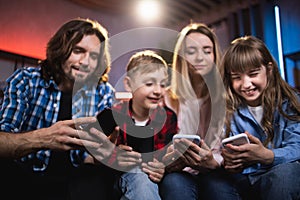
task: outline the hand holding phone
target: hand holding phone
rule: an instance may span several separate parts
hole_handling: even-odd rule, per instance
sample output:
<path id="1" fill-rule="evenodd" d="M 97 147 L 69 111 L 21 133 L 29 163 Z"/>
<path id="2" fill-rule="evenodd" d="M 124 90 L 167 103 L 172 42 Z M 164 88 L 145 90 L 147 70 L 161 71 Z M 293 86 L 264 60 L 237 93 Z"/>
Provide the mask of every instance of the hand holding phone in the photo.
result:
<path id="1" fill-rule="evenodd" d="M 175 146 L 174 142 L 177 138 L 178 139 L 184 138 L 189 140 L 198 145 L 199 145 L 201 140 L 200 136 L 196 135 L 186 134 L 177 134 L 173 136 L 173 144 L 175 149 L 176 147 L 175 148 L 176 144 Z"/>
<path id="2" fill-rule="evenodd" d="M 229 137 L 222 140 L 222 144 L 224 148 L 227 145 L 225 144 L 230 144 L 238 146 L 241 145 L 246 144 L 251 142 L 249 140 L 247 134 L 243 133 L 240 133 L 240 134 Z"/>
<path id="3" fill-rule="evenodd" d="M 109 136 L 114 130 L 117 125 L 117 124 L 115 120 L 111 109 L 107 108 L 97 114 L 96 119 L 97 117 L 97 122 L 88 125 L 83 129 L 88 132 L 89 132 L 90 128 L 94 127 L 94 128 L 98 129 L 104 133 L 105 135 Z"/>

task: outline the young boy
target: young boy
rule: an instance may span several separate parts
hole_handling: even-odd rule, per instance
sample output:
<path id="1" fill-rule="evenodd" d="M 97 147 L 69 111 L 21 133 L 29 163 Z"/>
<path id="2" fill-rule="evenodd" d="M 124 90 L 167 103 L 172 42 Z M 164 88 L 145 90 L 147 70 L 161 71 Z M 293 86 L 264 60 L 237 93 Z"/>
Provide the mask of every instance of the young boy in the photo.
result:
<path id="1" fill-rule="evenodd" d="M 112 111 L 115 116 L 123 116 L 120 118 L 114 117 L 120 129 L 120 134 L 117 143 L 119 149 L 116 160 L 117 166 L 122 172 L 118 178 L 115 187 L 116 190 L 122 198 L 131 199 L 151 199 L 155 200 L 160 199 L 157 183 L 161 181 L 165 172 L 164 165 L 161 160 L 166 148 L 164 148 L 172 139 L 173 135 L 177 133 L 177 117 L 175 113 L 168 108 L 159 105 L 163 99 L 168 81 L 168 68 L 166 63 L 162 57 L 158 55 L 153 51 L 146 50 L 134 54 L 130 59 L 126 69 L 127 75 L 124 79 L 124 85 L 126 90 L 132 93 L 132 98 L 128 101 L 123 101 L 113 106 Z"/>

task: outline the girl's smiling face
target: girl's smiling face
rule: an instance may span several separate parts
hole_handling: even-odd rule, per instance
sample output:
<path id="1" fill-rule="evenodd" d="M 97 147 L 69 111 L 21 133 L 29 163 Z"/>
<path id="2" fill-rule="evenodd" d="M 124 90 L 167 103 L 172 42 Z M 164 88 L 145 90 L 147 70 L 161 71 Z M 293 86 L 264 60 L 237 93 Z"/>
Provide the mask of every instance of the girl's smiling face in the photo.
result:
<path id="1" fill-rule="evenodd" d="M 260 66 L 262 67 L 255 68 L 247 71 L 243 73 L 231 72 L 231 77 L 232 87 L 236 93 L 242 97 L 246 102 L 249 106 L 253 106 L 253 107 L 261 105 L 261 96 L 267 85 L 267 70 L 265 66 Z"/>

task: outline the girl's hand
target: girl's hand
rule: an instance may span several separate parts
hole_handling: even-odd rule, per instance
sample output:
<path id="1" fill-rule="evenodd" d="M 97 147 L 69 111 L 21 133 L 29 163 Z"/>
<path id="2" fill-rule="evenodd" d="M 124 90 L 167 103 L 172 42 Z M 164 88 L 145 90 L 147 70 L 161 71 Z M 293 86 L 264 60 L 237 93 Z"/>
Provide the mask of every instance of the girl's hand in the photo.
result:
<path id="1" fill-rule="evenodd" d="M 164 175 L 165 171 L 165 165 L 161 162 L 154 158 L 153 162 L 143 163 L 142 164 L 142 171 L 143 171 L 147 174 L 148 174 L 149 179 L 156 183 L 159 183 L 162 179 Z"/>
<path id="2" fill-rule="evenodd" d="M 222 151 L 222 155 L 224 159 L 224 166 L 226 170 L 236 173 L 236 172 L 240 172 L 245 168 L 253 164 L 259 163 L 267 165 L 272 163 L 274 159 L 274 153 L 270 150 L 263 146 L 263 145 L 260 140 L 247 132 L 246 133 L 250 142 L 250 144 L 246 144 L 238 146 L 230 145 L 232 144 L 227 144 L 225 148 Z M 225 149 L 228 148 L 229 150 Z"/>
<path id="3" fill-rule="evenodd" d="M 118 166 L 119 166 L 126 169 L 139 165 L 142 161 L 142 159 L 141 154 L 132 150 L 132 147 L 124 145 L 119 145 L 119 150 L 117 153 L 117 162 Z"/>

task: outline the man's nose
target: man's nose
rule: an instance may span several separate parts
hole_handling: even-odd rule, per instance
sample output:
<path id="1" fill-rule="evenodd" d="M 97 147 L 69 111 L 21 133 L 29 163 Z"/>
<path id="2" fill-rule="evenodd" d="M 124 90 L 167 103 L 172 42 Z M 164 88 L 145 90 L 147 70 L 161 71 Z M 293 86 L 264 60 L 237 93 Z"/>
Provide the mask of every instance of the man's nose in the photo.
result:
<path id="1" fill-rule="evenodd" d="M 88 53 L 84 53 L 84 55 L 83 53 L 80 59 L 80 65 L 82 65 L 85 69 L 89 64 L 89 54 Z"/>

